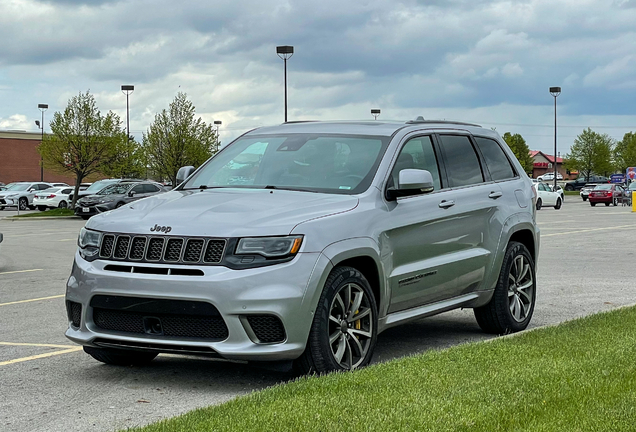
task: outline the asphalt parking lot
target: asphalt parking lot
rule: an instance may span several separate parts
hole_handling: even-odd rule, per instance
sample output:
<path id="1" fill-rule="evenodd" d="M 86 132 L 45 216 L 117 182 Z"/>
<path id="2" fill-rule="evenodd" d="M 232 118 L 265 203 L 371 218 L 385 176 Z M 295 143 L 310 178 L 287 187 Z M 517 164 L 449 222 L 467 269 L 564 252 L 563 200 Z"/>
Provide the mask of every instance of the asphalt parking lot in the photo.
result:
<path id="1" fill-rule="evenodd" d="M 0 431 L 111 431 L 151 422 L 185 412 L 194 408 L 218 403 L 289 379 L 288 375 L 255 368 L 245 364 L 161 354 L 150 366 L 142 368 L 123 368 L 104 365 L 95 361 L 64 337 L 67 321 L 63 297 L 75 250 L 77 234 L 85 221 L 69 219 L 5 221 L 0 219 L 0 229 L 5 239 L 0 248 Z M 568 196 L 561 210 L 545 208 L 538 212 L 538 221 L 543 234 L 538 269 L 538 291 L 536 308 L 531 328 L 555 324 L 573 318 L 636 303 L 636 275 L 634 271 L 634 245 L 636 238 L 636 214 L 628 207 L 593 207 L 574 196 Z M 379 336 L 374 362 L 491 337 L 481 333 L 470 310 L 452 312 L 391 329 Z M 0 218 L 16 213 L 4 210 Z"/>

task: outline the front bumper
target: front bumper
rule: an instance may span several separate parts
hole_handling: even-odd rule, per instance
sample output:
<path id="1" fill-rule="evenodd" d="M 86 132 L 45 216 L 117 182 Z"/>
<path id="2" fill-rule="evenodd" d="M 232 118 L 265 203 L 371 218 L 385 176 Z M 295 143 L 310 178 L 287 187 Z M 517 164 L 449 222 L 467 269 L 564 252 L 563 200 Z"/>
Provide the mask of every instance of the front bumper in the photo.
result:
<path id="1" fill-rule="evenodd" d="M 81 304 L 81 316 L 78 327 L 74 326 L 70 317 L 66 336 L 77 344 L 92 346 L 130 346 L 138 349 L 145 346 L 162 352 L 201 352 L 205 350 L 226 359 L 264 361 L 291 360 L 301 355 L 304 350 L 313 318 L 315 291 L 321 289 L 320 280 L 322 275 L 331 270 L 331 262 L 321 253 L 300 253 L 290 262 L 261 268 L 234 270 L 221 266 L 169 266 L 178 269 L 197 269 L 203 271 L 203 276 L 178 276 L 119 272 L 105 269 L 107 265 L 121 265 L 122 263 L 103 260 L 87 262 L 76 252 L 72 273 L 67 283 L 66 300 Z M 228 329 L 228 337 L 221 341 L 211 341 L 194 338 L 132 333 L 102 329 L 94 322 L 91 301 L 96 295 L 191 301 L 209 303 L 218 310 Z M 258 343 L 246 319 L 249 315 L 265 315 L 277 317 L 283 323 L 286 339 L 279 343 Z M 144 267 L 162 268 L 166 265 L 143 264 Z"/>
<path id="2" fill-rule="evenodd" d="M 101 213 L 97 210 L 95 205 L 83 206 L 79 204 L 75 207 L 74 212 L 76 216 L 92 216 Z"/>

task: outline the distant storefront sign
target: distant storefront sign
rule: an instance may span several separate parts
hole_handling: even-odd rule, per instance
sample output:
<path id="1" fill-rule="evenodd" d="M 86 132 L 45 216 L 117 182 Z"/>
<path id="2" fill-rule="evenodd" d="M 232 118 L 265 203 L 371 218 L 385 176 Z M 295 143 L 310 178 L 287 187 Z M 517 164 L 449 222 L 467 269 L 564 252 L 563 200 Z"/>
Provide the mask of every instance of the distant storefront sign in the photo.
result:
<path id="1" fill-rule="evenodd" d="M 628 167 L 626 171 L 626 177 L 630 182 L 636 180 L 636 167 Z"/>
<path id="2" fill-rule="evenodd" d="M 625 181 L 625 175 L 621 174 L 612 174 L 610 177 L 610 182 L 613 183 L 618 183 L 618 184 L 626 182 Z"/>

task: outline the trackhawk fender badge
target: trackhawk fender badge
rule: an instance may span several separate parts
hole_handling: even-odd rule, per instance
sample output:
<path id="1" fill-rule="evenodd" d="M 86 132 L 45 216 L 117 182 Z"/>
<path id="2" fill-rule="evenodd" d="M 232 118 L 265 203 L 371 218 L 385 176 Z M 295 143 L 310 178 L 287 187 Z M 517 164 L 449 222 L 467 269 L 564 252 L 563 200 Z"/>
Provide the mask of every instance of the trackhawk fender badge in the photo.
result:
<path id="1" fill-rule="evenodd" d="M 437 274 L 437 270 L 433 270 L 426 273 L 420 274 L 415 275 L 410 277 L 399 280 L 398 283 L 399 286 L 409 285 L 415 283 L 421 279 L 425 277 L 430 276 Z"/>
<path id="2" fill-rule="evenodd" d="M 150 228 L 151 233 L 152 232 L 156 232 L 169 233 L 172 229 L 172 227 L 168 226 L 160 226 L 156 224 L 155 226 Z"/>

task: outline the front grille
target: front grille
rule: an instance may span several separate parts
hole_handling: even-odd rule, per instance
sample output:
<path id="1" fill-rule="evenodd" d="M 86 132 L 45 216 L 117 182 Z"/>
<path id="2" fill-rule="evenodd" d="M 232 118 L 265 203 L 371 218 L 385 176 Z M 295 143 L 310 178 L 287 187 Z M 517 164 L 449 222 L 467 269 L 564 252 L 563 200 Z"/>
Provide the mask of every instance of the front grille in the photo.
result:
<path id="1" fill-rule="evenodd" d="M 79 328 L 81 323 L 81 315 L 82 307 L 80 303 L 70 301 L 66 301 L 66 305 L 67 309 L 68 317 L 71 322 L 73 327 Z"/>
<path id="2" fill-rule="evenodd" d="M 283 342 L 286 338 L 284 326 L 278 317 L 271 315 L 248 315 L 246 317 L 248 322 L 259 342 L 264 343 L 272 343 Z"/>
<path id="3" fill-rule="evenodd" d="M 221 316 L 176 315 L 172 314 L 131 312 L 98 308 L 93 308 L 93 321 L 98 328 L 105 330 L 139 334 L 149 333 L 154 337 L 184 337 L 211 340 L 223 340 L 227 338 L 229 333 L 226 324 Z M 159 319 L 163 333 L 159 334 L 148 332 L 144 325 L 144 320 L 148 317 Z"/>
<path id="4" fill-rule="evenodd" d="M 216 239 L 173 237 L 168 236 L 158 237 L 139 235 L 133 236 L 125 234 L 103 234 L 100 246 L 100 258 L 127 261 L 180 264 L 217 264 L 222 261 L 226 245 L 226 239 Z"/>

